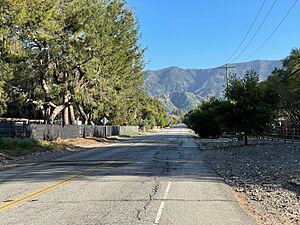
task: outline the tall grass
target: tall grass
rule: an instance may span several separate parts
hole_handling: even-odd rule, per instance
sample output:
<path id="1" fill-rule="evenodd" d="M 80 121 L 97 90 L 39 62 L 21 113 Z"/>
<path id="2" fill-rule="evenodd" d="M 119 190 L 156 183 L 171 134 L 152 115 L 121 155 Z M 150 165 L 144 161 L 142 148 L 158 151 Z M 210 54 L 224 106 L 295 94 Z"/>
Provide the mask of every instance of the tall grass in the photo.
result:
<path id="1" fill-rule="evenodd" d="M 14 138 L 0 138 L 0 153 L 1 153 L 13 156 L 19 156 L 28 154 L 39 151 L 47 150 L 51 150 L 55 148 L 55 144 L 49 142 L 37 140 L 28 139 Z"/>

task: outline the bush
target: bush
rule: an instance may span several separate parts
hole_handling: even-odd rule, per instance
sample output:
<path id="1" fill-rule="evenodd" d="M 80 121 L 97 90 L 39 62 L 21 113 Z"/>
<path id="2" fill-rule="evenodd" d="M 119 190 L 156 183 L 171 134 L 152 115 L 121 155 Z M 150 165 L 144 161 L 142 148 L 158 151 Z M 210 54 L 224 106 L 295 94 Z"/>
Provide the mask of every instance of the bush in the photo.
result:
<path id="1" fill-rule="evenodd" d="M 28 139 L 14 138 L 0 138 L 0 153 L 2 153 L 14 156 L 19 156 L 29 154 L 37 151 L 46 150 L 50 150 L 54 149 L 55 145 L 51 143 L 44 141 Z"/>
<path id="2" fill-rule="evenodd" d="M 200 137 L 207 138 L 213 138 L 220 137 L 223 131 L 222 123 L 221 122 L 223 117 L 221 116 L 220 112 L 222 111 L 221 109 L 225 104 L 221 101 L 214 99 L 216 98 L 212 98 L 205 102 L 204 102 L 195 109 L 189 112 L 189 113 L 185 115 L 183 122 L 196 132 Z"/>

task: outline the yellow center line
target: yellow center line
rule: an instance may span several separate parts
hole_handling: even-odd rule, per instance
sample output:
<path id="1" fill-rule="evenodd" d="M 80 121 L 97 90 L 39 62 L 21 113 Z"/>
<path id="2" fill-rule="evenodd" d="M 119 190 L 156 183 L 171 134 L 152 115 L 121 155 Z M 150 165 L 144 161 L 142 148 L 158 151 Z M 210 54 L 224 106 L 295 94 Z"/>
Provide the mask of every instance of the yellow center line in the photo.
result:
<path id="1" fill-rule="evenodd" d="M 83 171 L 76 175 L 70 177 L 64 180 L 59 181 L 46 187 L 28 194 L 19 198 L 16 199 L 10 202 L 0 205 L 0 212 L 2 212 L 14 206 L 18 205 L 27 201 L 35 197 L 55 189 L 61 186 L 65 185 L 74 180 L 78 178 L 82 177 L 95 171 L 100 167 L 109 165 L 113 163 L 114 162 L 110 162 L 108 163 L 100 164 L 87 170 Z"/>
<path id="2" fill-rule="evenodd" d="M 70 177 L 64 180 L 59 181 L 53 184 L 41 189 L 23 196 L 14 200 L 1 205 L 0 206 L 0 212 L 2 212 L 8 209 L 25 202 L 35 197 L 43 194 L 50 191 L 55 189 L 61 186 L 65 185 L 70 182 L 80 177 L 82 177 L 92 172 L 97 170 L 100 167 L 109 165 L 113 163 L 115 161 L 111 161 L 111 162 L 100 164 L 87 170 L 83 171 L 76 175 Z M 133 146 L 137 144 L 131 144 L 130 146 Z M 158 139 L 159 141 L 159 137 L 154 139 Z M 125 156 L 127 154 L 125 154 L 121 156 Z M 129 149 L 131 147 L 128 147 L 128 148 Z"/>

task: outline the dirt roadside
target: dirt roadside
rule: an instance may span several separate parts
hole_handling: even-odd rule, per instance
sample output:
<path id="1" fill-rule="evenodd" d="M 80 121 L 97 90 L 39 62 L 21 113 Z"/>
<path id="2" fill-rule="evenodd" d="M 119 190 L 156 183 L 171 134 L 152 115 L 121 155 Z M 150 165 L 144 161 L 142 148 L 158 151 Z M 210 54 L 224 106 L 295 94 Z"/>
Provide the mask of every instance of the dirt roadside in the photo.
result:
<path id="1" fill-rule="evenodd" d="M 5 170 L 19 166 L 33 164 L 45 161 L 54 160 L 54 159 L 69 155 L 81 151 L 86 151 L 91 149 L 96 148 L 102 147 L 108 144 L 115 143 L 119 142 L 124 140 L 124 138 L 112 138 L 108 139 L 100 138 L 80 138 L 72 140 L 59 140 L 55 142 L 55 148 L 50 150 L 39 149 L 33 153 L 19 156 L 15 156 L 13 155 L 0 153 L 0 171 Z"/>
<path id="2" fill-rule="evenodd" d="M 260 220 L 262 224 L 270 224 L 274 225 L 281 224 L 289 225 L 296 224 L 300 224 L 300 144 L 282 143 L 260 140 L 251 140 L 249 146 L 243 146 L 243 143 L 235 141 L 231 139 L 198 139 L 200 149 L 203 153 L 204 157 L 211 165 L 214 170 L 224 178 L 225 182 L 229 184 L 234 190 L 242 205 L 248 213 Z"/>

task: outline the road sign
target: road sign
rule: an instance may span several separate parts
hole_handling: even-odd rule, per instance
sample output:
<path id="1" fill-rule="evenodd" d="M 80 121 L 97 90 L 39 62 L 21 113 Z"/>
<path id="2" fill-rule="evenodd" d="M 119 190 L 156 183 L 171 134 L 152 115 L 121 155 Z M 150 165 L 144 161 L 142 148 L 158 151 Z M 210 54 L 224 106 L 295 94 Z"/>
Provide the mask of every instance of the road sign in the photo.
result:
<path id="1" fill-rule="evenodd" d="M 105 117 L 104 116 L 101 120 L 101 122 L 105 125 L 110 121 Z"/>

